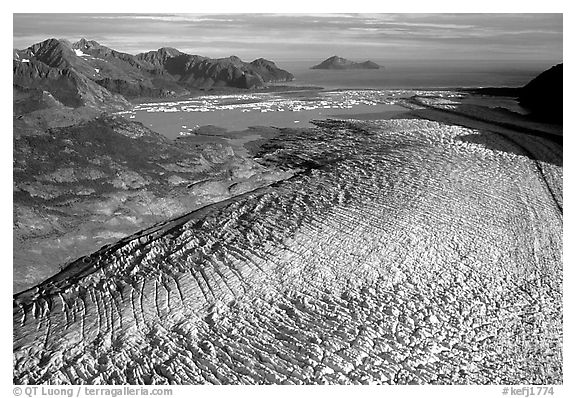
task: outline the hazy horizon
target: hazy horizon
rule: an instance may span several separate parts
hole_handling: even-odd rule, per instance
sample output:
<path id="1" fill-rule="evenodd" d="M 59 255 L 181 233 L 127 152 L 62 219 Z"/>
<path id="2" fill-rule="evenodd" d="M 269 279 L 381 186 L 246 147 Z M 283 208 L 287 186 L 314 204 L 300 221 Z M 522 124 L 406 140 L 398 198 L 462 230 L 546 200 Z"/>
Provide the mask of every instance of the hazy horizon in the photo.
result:
<path id="1" fill-rule="evenodd" d="M 116 50 L 132 54 L 154 50 L 163 47 L 173 47 L 187 53 L 217 58 L 235 55 L 243 59 L 267 58 L 281 61 L 316 60 L 336 55 L 351 59 L 371 59 L 377 61 L 398 62 L 414 60 L 440 63 L 450 61 L 498 63 L 513 62 L 562 62 L 563 14 L 247 14 L 14 14 L 13 47 L 20 49 L 52 37 L 76 41 L 82 38 L 93 40 Z"/>

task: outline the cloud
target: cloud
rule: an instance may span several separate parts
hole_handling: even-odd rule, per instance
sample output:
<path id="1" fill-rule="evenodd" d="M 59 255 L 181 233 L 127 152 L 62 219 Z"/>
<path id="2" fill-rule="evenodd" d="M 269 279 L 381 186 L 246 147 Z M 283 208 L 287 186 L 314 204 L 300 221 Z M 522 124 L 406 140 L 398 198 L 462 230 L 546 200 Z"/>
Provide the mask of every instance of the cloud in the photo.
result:
<path id="1" fill-rule="evenodd" d="M 375 49 L 396 48 L 388 57 L 404 57 L 416 59 L 423 56 L 454 59 L 465 58 L 509 57 L 521 59 L 527 56 L 558 60 L 562 60 L 562 33 L 563 23 L 561 14 L 40 14 L 14 14 L 14 47 L 22 48 L 49 37 L 65 38 L 75 40 L 84 37 L 96 40 L 120 51 L 135 53 L 168 46 L 208 56 L 225 56 L 225 51 L 255 58 L 261 56 L 272 58 L 319 58 L 336 53 L 347 57 L 364 56 Z"/>
<path id="2" fill-rule="evenodd" d="M 190 15 L 96 15 L 89 18 L 105 20 L 146 21 L 176 22 L 187 22 L 191 23 L 198 22 L 233 22 L 236 20 L 229 18 L 205 17 Z"/>
<path id="3" fill-rule="evenodd" d="M 451 29 L 472 29 L 476 27 L 473 25 L 450 24 L 432 23 L 428 23 L 406 22 L 388 22 L 388 25 L 404 26 L 414 28 L 428 28 Z M 371 24 L 381 23 L 379 22 L 365 22 Z"/>

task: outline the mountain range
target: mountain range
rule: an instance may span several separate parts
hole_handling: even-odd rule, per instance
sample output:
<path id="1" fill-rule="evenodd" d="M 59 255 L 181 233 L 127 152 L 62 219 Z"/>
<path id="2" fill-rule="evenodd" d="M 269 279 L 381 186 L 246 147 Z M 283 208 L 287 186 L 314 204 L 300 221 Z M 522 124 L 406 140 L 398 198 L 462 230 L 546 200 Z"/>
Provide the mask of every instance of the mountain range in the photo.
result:
<path id="1" fill-rule="evenodd" d="M 142 97 L 167 97 L 187 94 L 192 90 L 219 87 L 229 87 L 243 89 L 257 88 L 271 82 L 290 81 L 294 78 L 292 74 L 279 68 L 271 61 L 261 58 L 248 63 L 235 56 L 217 59 L 187 54 L 173 48 L 164 48 L 135 55 L 119 52 L 91 40 L 82 39 L 74 43 L 60 39 L 49 39 L 22 50 L 13 50 L 13 80 L 16 96 L 34 98 L 39 105 L 56 102 L 68 107 L 92 106 L 102 109 L 122 109 L 128 106 L 127 99 Z"/>
<path id="2" fill-rule="evenodd" d="M 371 61 L 359 62 L 361 63 L 351 61 L 347 59 L 337 56 L 333 56 L 310 68 L 313 69 L 336 70 L 357 69 L 378 69 L 381 67 L 379 65 Z"/>

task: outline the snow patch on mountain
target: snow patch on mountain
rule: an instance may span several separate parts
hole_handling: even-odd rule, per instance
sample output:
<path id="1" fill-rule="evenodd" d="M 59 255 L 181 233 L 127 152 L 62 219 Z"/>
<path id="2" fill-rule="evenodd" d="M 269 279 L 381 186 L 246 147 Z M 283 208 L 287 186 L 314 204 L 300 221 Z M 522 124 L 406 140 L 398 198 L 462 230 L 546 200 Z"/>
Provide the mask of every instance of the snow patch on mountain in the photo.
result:
<path id="1" fill-rule="evenodd" d="M 74 51 L 77 56 L 84 57 L 89 57 L 89 55 L 84 53 L 79 49 L 74 49 Z"/>

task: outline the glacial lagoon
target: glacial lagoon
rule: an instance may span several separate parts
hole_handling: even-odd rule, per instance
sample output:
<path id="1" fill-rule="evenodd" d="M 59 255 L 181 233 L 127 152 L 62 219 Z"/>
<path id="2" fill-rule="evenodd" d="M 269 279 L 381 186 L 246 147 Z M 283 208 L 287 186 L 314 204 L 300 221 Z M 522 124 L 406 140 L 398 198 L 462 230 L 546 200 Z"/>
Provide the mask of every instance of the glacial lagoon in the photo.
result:
<path id="1" fill-rule="evenodd" d="M 422 94 L 417 90 L 346 90 L 324 91 L 313 90 L 311 91 L 299 91 L 201 96 L 177 101 L 151 102 L 137 105 L 128 113 L 128 117 L 140 122 L 153 130 L 170 138 L 192 134 L 200 127 L 210 125 L 232 131 L 241 131 L 253 126 L 294 127 L 311 127 L 310 121 L 319 119 L 338 118 L 362 114 L 379 114 L 387 118 L 405 113 L 407 109 L 401 105 L 408 96 Z M 426 94 L 449 98 L 459 98 L 461 94 L 451 91 L 428 91 Z"/>

